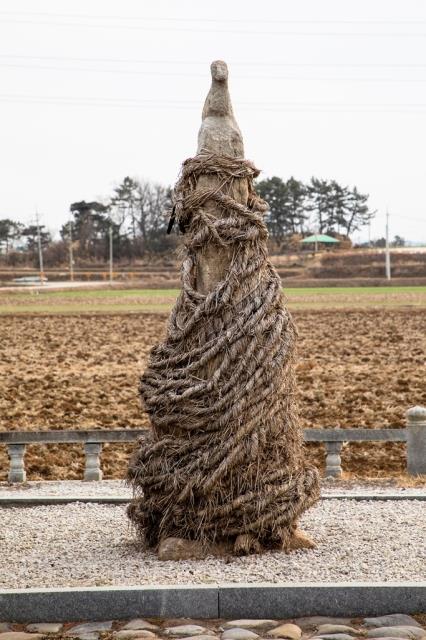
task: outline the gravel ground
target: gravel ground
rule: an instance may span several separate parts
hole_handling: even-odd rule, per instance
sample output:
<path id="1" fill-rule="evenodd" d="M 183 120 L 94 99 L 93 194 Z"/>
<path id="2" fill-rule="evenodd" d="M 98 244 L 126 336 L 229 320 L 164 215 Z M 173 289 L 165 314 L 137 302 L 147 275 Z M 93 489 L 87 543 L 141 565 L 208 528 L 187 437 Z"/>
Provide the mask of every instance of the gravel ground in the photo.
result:
<path id="1" fill-rule="evenodd" d="M 23 484 L 10 485 L 5 482 L 0 482 L 0 497 L 27 497 L 32 495 L 37 496 L 65 496 L 69 495 L 81 497 L 108 496 L 131 496 L 131 491 L 122 480 L 105 480 L 101 482 L 87 482 L 75 480 L 69 481 L 34 481 Z M 418 496 L 426 494 L 426 486 L 415 488 L 401 488 L 390 482 L 364 483 L 349 482 L 345 481 L 325 480 L 322 486 L 322 495 L 328 495 L 338 493 L 343 493 L 351 495 L 374 493 L 380 495 L 394 495 Z"/>
<path id="2" fill-rule="evenodd" d="M 108 496 L 127 496 L 131 497 L 132 493 L 131 489 L 127 487 L 122 480 L 106 480 L 99 482 L 88 482 L 76 480 L 68 481 L 34 481 L 23 484 L 10 485 L 4 482 L 0 483 L 0 497 L 15 497 L 42 496 L 65 496 L 69 495 L 83 497 Z"/>
<path id="3" fill-rule="evenodd" d="M 408 581 L 426 580 L 426 503 L 419 501 L 371 501 L 327 500 L 312 509 L 302 517 L 301 527 L 319 543 L 317 549 L 289 554 L 272 553 L 244 558 L 219 559 L 211 558 L 201 561 L 159 562 L 154 554 L 143 552 L 135 542 L 127 521 L 124 506 L 76 503 L 67 505 L 0 509 L 0 587 L 5 588 L 157 584 L 203 584 L 219 582 L 253 582 Z"/>

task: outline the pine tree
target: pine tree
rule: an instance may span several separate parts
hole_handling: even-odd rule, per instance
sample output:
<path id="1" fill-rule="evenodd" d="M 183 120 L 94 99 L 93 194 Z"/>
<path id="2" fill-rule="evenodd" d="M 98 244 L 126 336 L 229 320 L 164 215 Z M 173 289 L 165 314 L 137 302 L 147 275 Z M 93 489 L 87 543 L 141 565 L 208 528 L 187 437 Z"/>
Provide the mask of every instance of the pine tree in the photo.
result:
<path id="1" fill-rule="evenodd" d="M 347 186 L 343 187 L 333 180 L 329 184 L 329 205 L 326 229 L 327 227 L 327 233 L 340 233 L 340 229 L 345 228 L 348 214 L 348 205 L 349 191 Z"/>
<path id="2" fill-rule="evenodd" d="M 106 257 L 106 245 L 110 224 L 110 220 L 107 215 L 109 207 L 97 201 L 91 202 L 82 201 L 71 204 L 70 209 L 74 217 L 73 226 L 73 236 L 78 242 L 80 256 L 85 257 L 96 258 Z M 63 226 L 61 233 L 66 231 Z"/>
<path id="3" fill-rule="evenodd" d="M 305 224 L 309 216 L 306 208 L 307 188 L 302 182 L 292 177 L 286 182 L 287 196 L 287 215 L 291 229 L 293 234 L 299 233 L 303 233 Z"/>
<path id="4" fill-rule="evenodd" d="M 114 194 L 111 200 L 111 209 L 114 216 L 115 223 L 121 228 L 126 221 L 129 225 L 133 240 L 136 240 L 138 225 L 138 208 L 140 196 L 139 193 L 139 183 L 133 178 L 126 176 L 121 184 L 114 189 Z"/>
<path id="5" fill-rule="evenodd" d="M 260 196 L 267 202 L 269 209 L 266 220 L 266 223 L 271 236 L 276 240 L 281 241 L 287 233 L 291 232 L 292 226 L 289 216 L 288 207 L 289 196 L 287 184 L 280 178 L 275 176 L 268 179 L 261 181 L 256 184 L 256 189 Z"/>
<path id="6" fill-rule="evenodd" d="M 331 183 L 326 180 L 312 177 L 307 189 L 309 199 L 308 210 L 313 213 L 313 221 L 317 229 L 320 234 L 324 233 L 329 227 L 330 223 L 330 211 L 333 211 L 333 197 Z"/>
<path id="7" fill-rule="evenodd" d="M 376 212 L 369 209 L 368 203 L 368 195 L 359 193 L 359 192 L 355 186 L 348 194 L 348 209 L 345 224 L 346 233 L 348 237 L 353 231 L 359 230 L 363 226 L 367 225 L 374 216 Z"/>
<path id="8" fill-rule="evenodd" d="M 0 220 L 0 250 L 4 245 L 6 257 L 8 255 L 10 247 L 14 240 L 18 239 L 22 234 L 24 227 L 23 223 L 16 222 L 8 218 Z"/>

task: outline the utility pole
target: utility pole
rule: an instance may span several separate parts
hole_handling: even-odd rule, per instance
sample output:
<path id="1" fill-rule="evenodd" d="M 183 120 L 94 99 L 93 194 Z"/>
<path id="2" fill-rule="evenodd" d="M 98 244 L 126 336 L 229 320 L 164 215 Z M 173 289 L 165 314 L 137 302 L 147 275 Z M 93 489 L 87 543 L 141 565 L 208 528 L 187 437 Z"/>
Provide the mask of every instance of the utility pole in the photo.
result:
<path id="1" fill-rule="evenodd" d="M 391 279 L 391 265 L 390 260 L 389 237 L 389 212 L 387 209 L 386 214 L 386 235 L 385 237 L 386 241 L 386 245 L 385 253 L 386 251 L 385 262 L 386 277 L 388 281 L 389 280 Z"/>
<path id="2" fill-rule="evenodd" d="M 70 220 L 69 223 L 69 250 L 70 280 L 74 282 L 74 266 L 73 251 L 73 247 L 72 226 L 72 220 Z"/>
<path id="3" fill-rule="evenodd" d="M 43 262 L 42 247 L 40 229 L 39 221 L 39 217 L 37 209 L 36 210 L 36 217 L 37 237 L 38 251 L 39 257 L 39 261 L 40 281 L 41 285 L 44 285 L 44 273 Z"/>
<path id="4" fill-rule="evenodd" d="M 109 275 L 110 283 L 112 283 L 113 279 L 113 230 L 112 225 L 111 223 L 109 230 Z"/>

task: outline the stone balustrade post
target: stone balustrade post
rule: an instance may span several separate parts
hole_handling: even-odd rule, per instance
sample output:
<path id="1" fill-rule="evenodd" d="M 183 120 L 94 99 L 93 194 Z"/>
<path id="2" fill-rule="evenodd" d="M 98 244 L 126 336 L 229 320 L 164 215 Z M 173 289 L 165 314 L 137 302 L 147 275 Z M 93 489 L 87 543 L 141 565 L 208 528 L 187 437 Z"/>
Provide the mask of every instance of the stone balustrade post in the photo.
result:
<path id="1" fill-rule="evenodd" d="M 25 444 L 9 444 L 7 448 L 8 448 L 8 453 L 10 460 L 10 465 L 9 469 L 8 480 L 10 483 L 14 483 L 25 482 L 26 478 L 25 465 L 24 459 L 26 446 Z"/>
<path id="2" fill-rule="evenodd" d="M 85 464 L 84 481 L 98 481 L 102 480 L 103 475 L 100 466 L 100 456 L 102 448 L 102 443 L 92 443 L 86 442 L 84 446 L 86 459 Z"/>
<path id="3" fill-rule="evenodd" d="M 334 442 L 325 442 L 326 452 L 326 469 L 325 473 L 326 477 L 332 477 L 337 478 L 341 477 L 342 473 L 341 460 L 341 451 L 343 443 L 336 441 Z"/>
<path id="4" fill-rule="evenodd" d="M 426 474 L 426 407 L 416 406 L 411 408 L 406 412 L 407 424 L 407 470 L 409 475 L 415 475 Z"/>

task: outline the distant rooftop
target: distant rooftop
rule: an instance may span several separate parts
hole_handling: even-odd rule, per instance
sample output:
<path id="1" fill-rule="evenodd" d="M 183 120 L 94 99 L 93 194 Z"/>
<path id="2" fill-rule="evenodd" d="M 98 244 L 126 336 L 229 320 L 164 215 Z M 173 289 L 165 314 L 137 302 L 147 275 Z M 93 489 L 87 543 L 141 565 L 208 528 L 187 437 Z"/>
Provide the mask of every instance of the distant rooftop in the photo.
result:
<path id="1" fill-rule="evenodd" d="M 317 234 L 319 235 L 312 235 L 301 240 L 302 243 L 320 243 L 318 242 L 327 243 L 337 243 L 340 241 L 330 236 L 321 234 Z"/>

